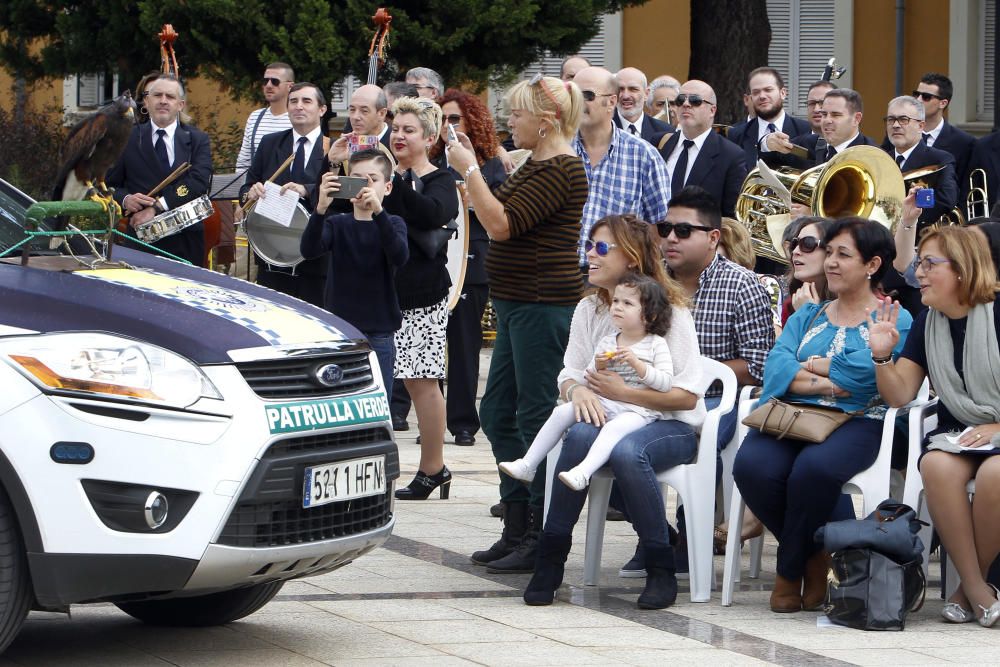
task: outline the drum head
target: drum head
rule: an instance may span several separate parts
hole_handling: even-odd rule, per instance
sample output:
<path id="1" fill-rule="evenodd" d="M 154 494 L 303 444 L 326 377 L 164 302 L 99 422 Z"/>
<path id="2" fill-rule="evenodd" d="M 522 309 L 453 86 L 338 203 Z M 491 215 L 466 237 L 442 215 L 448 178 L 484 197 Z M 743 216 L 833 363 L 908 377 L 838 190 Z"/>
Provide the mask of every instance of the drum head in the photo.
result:
<path id="1" fill-rule="evenodd" d="M 448 298 L 448 310 L 454 309 L 460 299 L 464 282 L 467 264 L 469 248 L 468 227 L 468 209 L 462 197 L 461 189 L 456 187 L 459 209 L 459 214 L 457 218 L 458 228 L 458 233 L 449 240 L 447 248 L 447 268 L 451 282 Z"/>
<path id="2" fill-rule="evenodd" d="M 253 211 L 248 214 L 245 224 L 246 234 L 250 245 L 257 254 L 270 265 L 281 267 L 293 267 L 304 260 L 300 252 L 300 239 L 310 217 L 303 206 L 299 203 L 290 226 L 286 227 Z"/>

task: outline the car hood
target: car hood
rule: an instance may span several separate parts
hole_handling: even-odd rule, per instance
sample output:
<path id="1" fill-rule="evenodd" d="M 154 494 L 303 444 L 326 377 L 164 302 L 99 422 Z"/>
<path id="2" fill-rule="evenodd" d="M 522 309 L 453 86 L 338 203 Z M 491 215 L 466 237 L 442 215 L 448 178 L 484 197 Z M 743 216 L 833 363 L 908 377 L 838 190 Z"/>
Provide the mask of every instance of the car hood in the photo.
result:
<path id="1" fill-rule="evenodd" d="M 266 288 L 214 272 L 122 248 L 115 248 L 115 260 L 127 262 L 129 268 L 110 267 L 91 270 L 63 271 L 0 263 L 0 325 L 44 333 L 74 331 L 104 331 L 132 337 L 169 349 L 200 364 L 232 363 L 234 350 L 271 347 L 284 348 L 318 343 L 351 346 L 364 337 L 355 328 L 324 310 Z"/>

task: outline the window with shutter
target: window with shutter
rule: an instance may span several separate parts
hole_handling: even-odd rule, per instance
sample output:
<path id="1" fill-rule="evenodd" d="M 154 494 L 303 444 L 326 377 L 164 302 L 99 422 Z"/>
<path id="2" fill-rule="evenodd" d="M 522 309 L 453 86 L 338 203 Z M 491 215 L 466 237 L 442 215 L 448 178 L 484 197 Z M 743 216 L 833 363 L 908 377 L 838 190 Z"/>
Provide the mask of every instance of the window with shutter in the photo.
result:
<path id="1" fill-rule="evenodd" d="M 837 56 L 835 45 L 835 33 L 836 21 L 834 0 L 767 0 L 768 18 L 773 32 L 769 49 L 769 65 L 779 70 L 785 79 L 788 95 L 785 106 L 787 111 L 799 117 L 807 115 L 806 102 L 809 86 L 822 77 L 823 71 L 829 59 Z M 842 53 L 838 60 L 845 59 Z"/>
<path id="2" fill-rule="evenodd" d="M 85 74 L 77 76 L 77 86 L 76 107 L 83 109 L 92 109 L 97 107 L 101 100 L 103 89 L 103 75 L 99 74 Z"/>
<path id="3" fill-rule="evenodd" d="M 976 119 L 980 121 L 993 122 L 995 97 L 994 77 L 996 64 L 994 57 L 995 51 L 995 36 L 996 0 L 981 0 L 979 10 L 979 53 L 981 61 L 976 110 Z"/>

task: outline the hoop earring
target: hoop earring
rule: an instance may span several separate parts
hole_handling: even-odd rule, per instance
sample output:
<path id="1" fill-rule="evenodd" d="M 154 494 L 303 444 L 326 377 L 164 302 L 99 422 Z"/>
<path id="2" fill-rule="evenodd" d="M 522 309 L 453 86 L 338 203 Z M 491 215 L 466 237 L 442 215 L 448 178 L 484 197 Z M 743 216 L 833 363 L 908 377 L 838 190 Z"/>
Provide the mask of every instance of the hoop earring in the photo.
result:
<path id="1" fill-rule="evenodd" d="M 542 139 L 546 138 L 547 134 L 548 133 L 544 132 L 543 128 L 540 127 L 538 130 L 538 136 Z"/>

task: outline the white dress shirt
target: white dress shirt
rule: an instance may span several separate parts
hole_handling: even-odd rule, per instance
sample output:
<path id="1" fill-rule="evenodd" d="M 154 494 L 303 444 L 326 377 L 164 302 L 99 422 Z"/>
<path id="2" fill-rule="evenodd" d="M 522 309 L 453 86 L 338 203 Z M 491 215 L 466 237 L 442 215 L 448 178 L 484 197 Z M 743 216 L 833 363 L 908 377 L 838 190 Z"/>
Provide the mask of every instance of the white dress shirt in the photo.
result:
<path id="1" fill-rule="evenodd" d="M 690 174 L 694 164 L 701 149 L 709 134 L 714 130 L 710 128 L 693 139 L 694 143 L 688 150 L 688 160 L 684 179 L 686 184 L 687 179 Z M 678 140 L 677 144 L 667 160 L 667 165 L 668 177 L 672 182 L 673 176 L 674 168 L 684 148 L 684 140 L 687 138 L 682 131 L 678 133 Z"/>
<path id="2" fill-rule="evenodd" d="M 175 160 L 174 137 L 178 126 L 178 122 L 175 118 L 175 121 L 166 127 L 160 128 L 154 122 L 150 122 L 150 131 L 154 147 L 159 138 L 157 131 L 161 129 L 165 131 L 164 141 L 166 148 L 169 163 L 173 167 Z"/>

